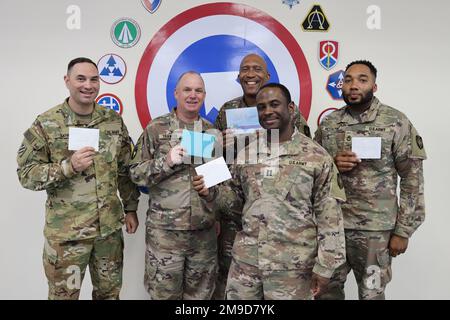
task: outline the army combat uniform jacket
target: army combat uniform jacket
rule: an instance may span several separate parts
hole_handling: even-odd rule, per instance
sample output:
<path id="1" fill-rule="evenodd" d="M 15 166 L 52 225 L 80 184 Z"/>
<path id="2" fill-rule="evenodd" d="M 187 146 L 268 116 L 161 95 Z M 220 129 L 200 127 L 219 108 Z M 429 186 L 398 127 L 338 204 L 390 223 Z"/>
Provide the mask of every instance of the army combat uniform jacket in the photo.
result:
<path id="1" fill-rule="evenodd" d="M 237 233 L 233 249 L 233 258 L 237 260 L 257 267 L 261 270 L 271 271 L 280 270 L 310 270 L 322 276 L 330 278 L 334 270 L 345 261 L 345 245 L 342 214 L 337 200 L 345 200 L 345 193 L 337 182 L 337 170 L 334 166 L 333 161 L 323 148 L 307 137 L 296 130 L 291 140 L 280 144 L 278 150 L 272 146 L 269 151 L 265 145 L 256 146 L 252 143 L 241 152 L 249 152 L 249 156 L 244 164 L 232 165 L 233 180 L 219 187 L 215 194 L 216 202 L 219 207 L 243 207 L 242 218 L 243 230 Z M 257 164 L 250 163 L 257 158 Z"/>
<path id="2" fill-rule="evenodd" d="M 129 178 L 128 166 L 131 156 L 131 144 L 127 129 L 121 117 L 115 112 L 96 104 L 90 119 L 84 119 L 70 110 L 67 100 L 63 103 L 38 116 L 34 123 L 24 134 L 24 139 L 17 156 L 18 166 L 17 172 L 21 184 L 26 188 L 33 190 L 46 190 L 48 197 L 46 203 L 46 215 L 44 233 L 46 238 L 57 241 L 83 240 L 100 236 L 105 237 L 123 226 L 124 211 L 137 211 L 139 191 Z M 99 130 L 99 150 L 94 157 L 94 163 L 81 173 L 75 173 L 69 160 L 74 151 L 68 150 L 69 127 L 95 128 Z M 123 205 L 117 195 L 117 190 L 119 190 Z"/>
<path id="3" fill-rule="evenodd" d="M 413 126 L 406 116 L 395 109 L 381 103 L 375 96 L 369 109 L 354 118 L 350 113 L 348 106 L 329 114 L 321 123 L 315 135 L 315 139 L 334 157 L 338 151 L 352 150 L 352 137 L 381 137 L 381 159 L 365 159 L 350 171 L 342 174 L 342 178 L 347 197 L 347 201 L 342 207 L 346 229 L 373 231 L 393 230 L 396 235 L 409 238 L 425 219 L 424 202 L 424 193 L 422 161 L 426 156 L 422 140 Z M 398 207 L 397 188 L 397 181 L 400 175 L 400 204 Z"/>
<path id="4" fill-rule="evenodd" d="M 201 202 L 199 195 L 192 187 L 192 177 L 196 175 L 193 164 L 182 163 L 171 168 L 167 165 L 166 160 L 169 150 L 180 143 L 183 129 L 194 130 L 199 127 L 203 131 L 213 128 L 212 124 L 201 118 L 193 124 L 186 124 L 179 120 L 174 109 L 171 113 L 157 118 L 150 122 L 139 139 L 130 169 L 131 177 L 134 182 L 140 186 L 147 186 L 149 190 L 149 208 L 147 212 L 147 225 L 156 228 L 170 230 L 198 230 L 207 229 L 214 225 L 215 217 L 210 207 Z"/>
<path id="5" fill-rule="evenodd" d="M 243 96 L 232 99 L 223 104 L 215 121 L 214 125 L 217 130 L 223 131 L 227 129 L 226 110 L 231 109 L 244 108 L 249 107 L 244 100 Z M 295 108 L 294 120 L 294 124 L 297 129 L 302 133 L 309 137 L 311 137 L 310 129 L 306 121 L 299 111 L 299 108 Z M 236 221 L 241 219 L 239 217 L 241 212 L 240 208 L 234 208 L 237 210 L 234 215 L 229 214 L 222 216 L 222 219 Z M 231 208 L 226 208 L 227 211 Z M 240 221 L 237 222 L 240 224 Z"/>

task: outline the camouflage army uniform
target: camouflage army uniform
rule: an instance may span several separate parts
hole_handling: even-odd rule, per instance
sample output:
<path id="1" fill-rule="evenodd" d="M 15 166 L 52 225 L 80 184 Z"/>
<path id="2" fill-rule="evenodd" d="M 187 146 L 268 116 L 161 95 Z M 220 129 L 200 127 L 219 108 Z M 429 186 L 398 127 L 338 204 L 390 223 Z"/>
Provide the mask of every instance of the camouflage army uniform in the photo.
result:
<path id="1" fill-rule="evenodd" d="M 342 178 L 348 201 L 342 206 L 346 237 L 347 261 L 334 276 L 328 293 L 323 298 L 344 299 L 344 284 L 348 272 L 353 269 L 358 285 L 360 299 L 384 299 L 384 290 L 391 277 L 391 259 L 388 248 L 389 240 L 392 233 L 402 237 L 409 238 L 425 219 L 422 161 L 426 156 L 422 140 L 411 123 L 405 115 L 374 98 L 370 108 L 360 115 L 353 118 L 347 107 L 333 112 L 324 119 L 316 132 L 315 139 L 334 157 L 338 151 L 351 150 L 352 137 L 359 136 L 382 137 L 381 159 L 365 159 L 350 171 L 342 174 Z M 398 206 L 397 191 L 397 179 L 400 175 L 400 206 Z"/>
<path id="2" fill-rule="evenodd" d="M 218 275 L 216 283 L 216 289 L 213 296 L 214 299 L 224 299 L 227 278 L 232 258 L 232 249 L 236 233 L 242 229 L 241 218 L 241 212 L 238 208 L 237 212 L 229 212 L 225 215 L 222 215 L 220 221 L 220 228 L 221 230 L 218 239 L 218 262 L 219 266 Z M 225 103 L 221 108 L 215 122 L 215 126 L 218 130 L 223 131 L 227 128 L 226 117 L 226 109 L 232 109 L 249 107 L 245 102 L 243 97 L 239 97 Z M 309 126 L 297 107 L 295 109 L 295 125 L 298 130 L 309 137 L 311 137 Z"/>
<path id="3" fill-rule="evenodd" d="M 137 150 L 130 167 L 131 177 L 134 182 L 141 186 L 149 186 L 149 208 L 147 212 L 146 259 L 145 285 L 152 299 L 210 299 L 213 292 L 217 266 L 217 244 L 214 227 L 216 219 L 211 206 L 202 202 L 198 194 L 192 187 L 192 176 L 196 175 L 193 165 L 184 163 L 170 168 L 166 163 L 166 158 L 170 149 L 179 143 L 183 129 L 194 130 L 201 125 L 202 130 L 211 129 L 213 125 L 202 119 L 195 124 L 186 124 L 178 120 L 174 109 L 171 113 L 154 119 L 147 127 L 137 143 Z"/>
<path id="4" fill-rule="evenodd" d="M 220 186 L 216 192 L 216 204 L 220 207 L 241 208 L 243 204 L 242 219 L 243 229 L 237 233 L 233 248 L 233 260 L 229 272 L 226 290 L 226 299 L 311 299 L 310 284 L 312 272 L 325 277 L 330 278 L 336 268 L 344 262 L 345 256 L 343 221 L 338 199 L 345 200 L 345 193 L 337 184 L 337 171 L 332 160 L 323 148 L 296 130 L 291 140 L 280 144 L 278 151 L 268 153 L 267 147 L 250 144 L 244 152 L 251 154 L 243 164 L 232 165 L 233 179 Z M 257 164 L 250 164 L 250 159 L 257 159 Z"/>
<path id="5" fill-rule="evenodd" d="M 19 180 L 24 187 L 33 190 L 46 190 L 48 197 L 46 203 L 44 265 L 49 284 L 49 299 L 78 299 L 81 282 L 87 265 L 90 264 L 91 276 L 94 287 L 93 298 L 119 298 L 122 278 L 122 260 L 123 238 L 121 228 L 123 224 L 123 211 L 137 211 L 139 192 L 129 178 L 128 167 L 131 156 L 131 147 L 128 132 L 122 118 L 114 112 L 96 104 L 93 113 L 88 116 L 79 116 L 71 110 L 66 100 L 63 104 L 57 106 L 38 116 L 34 123 L 24 134 L 24 139 L 17 156 Z M 73 152 L 68 150 L 69 127 L 98 128 L 100 134 L 99 149 L 94 158 L 94 163 L 81 173 L 75 173 L 69 160 Z M 119 189 L 123 205 L 117 195 Z"/>

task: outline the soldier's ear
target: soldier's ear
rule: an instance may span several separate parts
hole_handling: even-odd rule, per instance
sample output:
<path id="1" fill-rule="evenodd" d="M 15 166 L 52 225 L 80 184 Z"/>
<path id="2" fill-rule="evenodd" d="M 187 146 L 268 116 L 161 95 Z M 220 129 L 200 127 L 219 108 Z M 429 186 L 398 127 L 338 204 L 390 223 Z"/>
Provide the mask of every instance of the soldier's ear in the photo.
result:
<path id="1" fill-rule="evenodd" d="M 288 105 L 287 108 L 288 106 L 288 111 L 290 115 L 293 115 L 295 112 L 295 107 L 296 107 L 295 103 L 291 101 Z"/>
<path id="2" fill-rule="evenodd" d="M 375 93 L 377 90 L 377 84 L 375 83 L 373 87 L 373 92 Z"/>
<path id="3" fill-rule="evenodd" d="M 68 75 L 64 75 L 64 81 L 67 88 L 68 88 L 69 76 Z"/>

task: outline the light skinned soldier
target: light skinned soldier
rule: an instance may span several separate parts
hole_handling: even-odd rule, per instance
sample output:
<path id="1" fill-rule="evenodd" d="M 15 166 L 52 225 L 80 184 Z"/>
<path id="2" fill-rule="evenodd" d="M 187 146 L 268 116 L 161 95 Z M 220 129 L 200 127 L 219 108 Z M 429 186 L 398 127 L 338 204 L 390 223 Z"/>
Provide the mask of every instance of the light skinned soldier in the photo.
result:
<path id="1" fill-rule="evenodd" d="M 187 151 L 179 145 L 183 129 L 200 132 L 213 128 L 212 124 L 199 117 L 199 111 L 204 101 L 206 93 L 203 80 L 197 72 L 190 71 L 180 75 L 174 94 L 178 105 L 169 114 L 159 117 L 150 122 L 137 143 L 137 151 L 130 166 L 131 177 L 136 184 L 149 187 L 149 207 L 147 213 L 146 229 L 145 286 L 151 298 L 156 300 L 169 299 L 210 299 L 213 292 L 217 266 L 217 244 L 214 226 L 216 219 L 211 206 L 201 202 L 199 196 L 192 186 L 191 178 L 195 173 L 194 166 L 187 156 Z"/>
<path id="2" fill-rule="evenodd" d="M 225 150 L 223 155 L 227 156 L 227 163 L 233 163 L 235 155 L 234 148 L 237 152 L 238 145 L 231 129 L 227 129 L 226 114 L 226 110 L 256 106 L 256 95 L 258 91 L 263 85 L 269 81 L 270 75 L 267 68 L 267 64 L 263 58 L 255 53 L 250 53 L 241 60 L 238 78 L 243 91 L 243 96 L 235 98 L 227 102 L 221 107 L 218 115 L 215 121 L 215 128 L 223 132 Z M 241 212 L 229 213 L 221 215 L 220 226 L 220 230 L 218 238 L 218 260 L 219 266 L 216 287 L 213 297 L 215 299 L 224 299 L 226 283 L 228 272 L 232 258 L 232 247 L 237 231 L 241 230 L 242 226 L 240 220 Z M 294 114 L 294 123 L 298 130 L 309 137 L 311 137 L 309 126 L 297 107 L 296 106 Z M 233 154 L 232 158 L 227 155 Z M 227 151 L 233 150 L 231 153 Z"/>
<path id="3" fill-rule="evenodd" d="M 391 257 L 395 257 L 405 252 L 408 246 L 408 240 L 425 219 L 424 200 L 423 167 L 422 162 L 426 157 L 422 139 L 406 116 L 399 111 L 380 102 L 374 95 L 377 90 L 376 76 L 378 71 L 369 61 L 359 60 L 347 65 L 342 91 L 347 106 L 328 115 L 321 123 L 314 138 L 332 155 L 341 174 L 348 201 L 342 206 L 346 239 L 347 262 L 333 276 L 328 292 L 321 296 L 322 299 L 345 299 L 344 286 L 348 273 L 353 270 L 358 286 L 359 299 L 385 299 L 385 287 L 391 279 Z M 381 157 L 373 159 L 360 159 L 356 153 L 352 151 L 352 141 L 353 137 L 381 137 Z M 397 197 L 397 182 L 400 176 L 400 201 Z"/>
<path id="4" fill-rule="evenodd" d="M 76 58 L 70 62 L 64 80 L 70 95 L 63 103 L 38 116 L 30 128 L 25 132 L 23 141 L 17 156 L 19 180 L 24 187 L 36 191 L 43 190 L 47 191 L 45 226 L 44 230 L 45 240 L 43 259 L 49 287 L 48 299 L 78 299 L 81 285 L 88 264 L 93 286 L 92 299 L 118 299 L 122 283 L 123 253 L 123 237 L 121 228 L 125 219 L 127 233 L 134 233 L 138 226 L 136 211 L 138 203 L 139 191 L 129 178 L 128 166 L 131 156 L 131 144 L 127 129 L 120 115 L 95 103 L 100 87 L 98 70 L 96 64 L 88 58 Z M 76 151 L 70 151 L 68 147 L 69 129 L 73 128 L 99 129 L 99 150 L 95 151 L 93 147 L 84 147 Z M 123 203 L 116 194 L 118 189 Z"/>
<path id="5" fill-rule="evenodd" d="M 324 291 L 334 270 L 344 262 L 345 256 L 344 234 L 342 214 L 338 202 L 345 200 L 345 192 L 337 183 L 337 172 L 332 159 L 325 150 L 312 140 L 299 132 L 292 124 L 295 106 L 286 87 L 274 83 L 264 85 L 257 94 L 257 105 L 260 123 L 267 132 L 266 140 L 251 143 L 239 153 L 237 163 L 231 166 L 231 170 L 233 179 L 217 188 L 206 189 L 202 176 L 193 177 L 193 185 L 205 201 L 213 201 L 218 207 L 242 207 L 242 230 L 238 232 L 233 247 L 233 258 L 228 276 L 226 291 L 226 299 L 310 299 Z M 279 141 L 272 141 L 274 133 L 279 133 Z M 240 156 L 248 153 L 248 158 Z M 263 134 L 257 140 L 264 139 Z"/>

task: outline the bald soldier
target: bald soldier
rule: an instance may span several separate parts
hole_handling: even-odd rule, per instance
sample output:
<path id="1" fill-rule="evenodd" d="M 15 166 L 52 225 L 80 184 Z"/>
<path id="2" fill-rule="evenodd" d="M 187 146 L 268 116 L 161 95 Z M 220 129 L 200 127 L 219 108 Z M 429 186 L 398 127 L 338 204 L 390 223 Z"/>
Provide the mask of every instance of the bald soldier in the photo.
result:
<path id="1" fill-rule="evenodd" d="M 220 208 L 234 207 L 241 208 L 242 229 L 237 234 L 233 247 L 233 258 L 228 276 L 226 291 L 226 299 L 309 299 L 322 293 L 335 269 L 343 263 L 345 258 L 343 220 L 339 202 L 345 200 L 345 193 L 338 183 L 337 170 L 333 164 L 333 160 L 322 147 L 298 131 L 292 124 L 295 106 L 286 87 L 280 84 L 265 84 L 259 91 L 256 98 L 260 123 L 267 132 L 267 139 L 260 135 L 258 139 L 264 140 L 251 143 L 239 153 L 237 163 L 231 166 L 231 170 L 233 179 L 217 188 L 206 189 L 202 176 L 195 176 L 192 183 L 205 202 L 213 201 Z M 279 132 L 279 140 L 273 136 Z"/>
<path id="2" fill-rule="evenodd" d="M 401 112 L 380 102 L 374 95 L 377 90 L 376 77 L 378 72 L 370 61 L 360 60 L 347 65 L 342 91 L 347 106 L 330 114 L 322 121 L 315 135 L 315 139 L 332 155 L 341 174 L 348 201 L 342 206 L 346 239 L 347 261 L 333 276 L 328 293 L 322 294 L 322 299 L 344 299 L 344 285 L 348 274 L 352 269 L 358 285 L 359 299 L 385 299 L 384 289 L 391 279 L 391 257 L 395 257 L 405 252 L 408 246 L 408 240 L 425 219 L 424 203 L 423 162 L 426 157 L 422 139 L 408 118 Z M 381 137 L 380 156 L 364 160 L 353 148 L 353 141 L 356 137 L 371 139 Z M 400 176 L 400 202 L 397 196 L 397 182 Z"/>
<path id="3" fill-rule="evenodd" d="M 185 300 L 210 299 L 213 293 L 217 264 L 217 244 L 214 226 L 216 221 L 212 208 L 200 201 L 199 196 L 192 186 L 191 177 L 196 173 L 191 159 L 186 157 L 186 150 L 179 144 L 183 129 L 200 132 L 213 128 L 212 124 L 201 118 L 199 112 L 206 95 L 204 81 L 197 72 L 190 71 L 181 75 L 178 80 L 174 94 L 178 105 L 168 114 L 154 119 L 148 125 L 137 143 L 137 151 L 130 168 L 132 180 L 140 186 L 147 186 L 149 190 L 149 207 L 147 211 L 147 217 L 145 269 L 145 286 L 152 299 L 158 300 L 167 299 L 181 299 Z"/>
<path id="4" fill-rule="evenodd" d="M 78 299 L 81 285 L 88 264 L 93 287 L 92 299 L 118 299 L 122 283 L 123 255 L 123 237 L 121 228 L 125 219 L 127 233 L 134 233 L 138 226 L 136 212 L 138 204 L 139 191 L 129 178 L 128 166 L 131 156 L 131 141 L 126 127 L 120 115 L 95 103 L 95 99 L 99 91 L 99 76 L 96 64 L 88 58 L 77 58 L 70 61 L 64 80 L 70 95 L 63 103 L 38 116 L 32 126 L 25 132 L 23 141 L 17 156 L 19 180 L 24 187 L 33 190 L 43 190 L 47 191 L 45 226 L 44 230 L 45 240 L 43 259 L 49 287 L 48 299 Z M 99 138 L 98 151 L 88 145 L 76 151 L 68 150 L 69 128 L 82 128 L 86 130 L 98 130 Z M 122 202 L 118 198 L 117 191 L 119 191 Z"/>
<path id="5" fill-rule="evenodd" d="M 269 81 L 270 77 L 265 60 L 259 55 L 253 53 L 245 56 L 241 62 L 238 76 L 243 92 L 243 96 L 235 98 L 225 103 L 221 108 L 215 122 L 215 128 L 223 132 L 225 147 L 224 156 L 227 156 L 227 163 L 232 163 L 234 159 L 229 159 L 230 150 L 233 150 L 239 146 L 236 142 L 231 130 L 227 129 L 226 114 L 226 110 L 256 106 L 256 95 L 258 91 L 263 85 Z M 220 231 L 218 239 L 218 259 L 219 267 L 218 278 L 216 282 L 216 289 L 213 297 L 216 299 L 223 299 L 224 297 L 227 276 L 231 261 L 231 252 L 236 232 L 242 229 L 240 221 L 241 209 L 236 209 L 239 211 L 234 214 L 229 213 L 222 216 L 220 223 Z M 309 137 L 311 137 L 309 126 L 297 107 L 294 108 L 294 124 L 299 131 Z M 234 157 L 237 153 L 231 152 Z"/>

